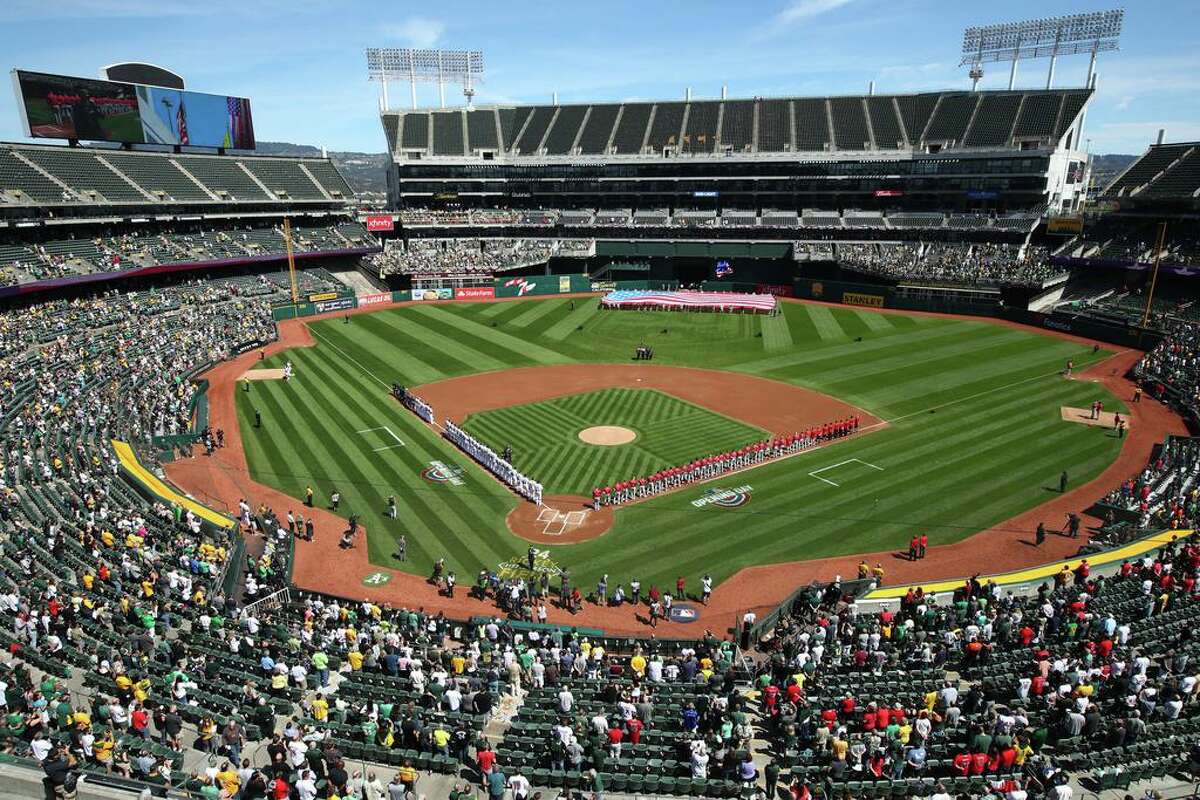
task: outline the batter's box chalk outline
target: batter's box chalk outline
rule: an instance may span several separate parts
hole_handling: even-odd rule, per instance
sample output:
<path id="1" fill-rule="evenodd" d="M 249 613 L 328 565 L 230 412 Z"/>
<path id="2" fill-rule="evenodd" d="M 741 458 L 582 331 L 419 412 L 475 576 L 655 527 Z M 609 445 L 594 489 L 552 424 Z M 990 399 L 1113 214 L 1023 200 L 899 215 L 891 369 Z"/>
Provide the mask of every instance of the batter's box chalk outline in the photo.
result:
<path id="1" fill-rule="evenodd" d="M 381 447 L 373 448 L 373 452 L 379 452 L 406 446 L 403 440 L 387 426 L 378 426 L 357 431 L 355 432 L 360 435 L 365 435 L 369 433 L 380 431 L 385 431 L 395 440 L 396 444 L 385 445 Z"/>
<path id="2" fill-rule="evenodd" d="M 858 458 L 851 458 L 822 468 L 808 473 L 810 477 L 812 477 L 834 487 L 840 487 L 840 484 L 823 477 L 819 474 L 851 463 L 858 463 L 864 466 L 880 471 L 884 471 L 884 468 L 865 461 Z"/>
<path id="3" fill-rule="evenodd" d="M 543 524 L 542 535 L 550 537 L 562 536 L 570 530 L 582 525 L 586 520 L 588 511 L 573 511 L 565 513 L 545 505 L 539 512 L 536 521 Z M 557 530 L 551 529 L 557 524 Z"/>

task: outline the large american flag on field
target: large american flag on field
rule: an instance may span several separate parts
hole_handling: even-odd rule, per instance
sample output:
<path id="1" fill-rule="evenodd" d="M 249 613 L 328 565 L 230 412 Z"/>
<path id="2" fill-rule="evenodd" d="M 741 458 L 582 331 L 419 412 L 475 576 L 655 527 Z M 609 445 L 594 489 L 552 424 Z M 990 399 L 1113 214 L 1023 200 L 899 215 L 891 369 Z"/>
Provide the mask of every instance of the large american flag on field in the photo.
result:
<path id="1" fill-rule="evenodd" d="M 615 290 L 602 297 L 602 306 L 618 308 L 647 307 L 690 309 L 772 311 L 777 307 L 777 300 L 773 295 L 725 292 L 681 291 L 635 290 Z"/>

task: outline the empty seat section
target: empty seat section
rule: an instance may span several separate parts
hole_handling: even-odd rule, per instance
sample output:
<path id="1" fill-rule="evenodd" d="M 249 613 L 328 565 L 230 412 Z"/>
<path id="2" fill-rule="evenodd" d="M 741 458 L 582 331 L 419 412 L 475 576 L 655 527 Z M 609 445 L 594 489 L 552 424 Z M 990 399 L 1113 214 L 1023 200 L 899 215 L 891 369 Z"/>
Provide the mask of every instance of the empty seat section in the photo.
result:
<path id="1" fill-rule="evenodd" d="M 384 116 L 382 120 L 389 153 L 393 153 L 396 151 L 399 134 L 400 119 L 399 115 L 393 115 L 389 114 Z"/>
<path id="2" fill-rule="evenodd" d="M 464 144 L 463 115 L 461 111 L 441 111 L 432 113 L 433 123 L 433 154 L 438 155 L 464 155 Z"/>
<path id="3" fill-rule="evenodd" d="M 923 134 L 929 122 L 940 95 L 935 93 L 929 94 L 912 95 L 897 97 L 897 101 L 910 145 L 918 145 L 923 139 Z"/>
<path id="4" fill-rule="evenodd" d="M 1083 108 L 1090 96 L 1090 92 L 1072 92 L 1065 95 L 1061 114 L 1059 115 L 1056 136 L 1061 137 L 1070 127 Z"/>
<path id="5" fill-rule="evenodd" d="M 743 151 L 753 141 L 753 125 L 755 101 L 744 101 L 728 101 L 724 103 L 724 109 L 721 123 L 720 142 L 723 147 L 731 147 L 736 151 Z"/>
<path id="6" fill-rule="evenodd" d="M 635 154 L 640 152 L 645 136 L 652 106 L 648 104 L 627 104 L 623 108 L 623 112 L 614 137 L 613 145 L 615 152 L 623 154 Z"/>
<path id="7" fill-rule="evenodd" d="M 165 155 L 141 155 L 118 152 L 105 152 L 102 157 L 144 189 L 158 197 L 158 192 L 163 192 L 171 199 L 178 201 L 197 201 L 208 202 L 211 198 L 189 178 Z"/>
<path id="8" fill-rule="evenodd" d="M 901 130 L 894 102 L 892 97 L 871 96 L 867 98 L 867 105 L 876 149 L 897 149 L 903 146 L 905 138 Z"/>
<path id="9" fill-rule="evenodd" d="M 409 113 L 404 115 L 401 130 L 401 148 L 428 149 L 429 140 L 429 113 Z"/>
<path id="10" fill-rule="evenodd" d="M 857 97 L 830 99 L 830 107 L 837 149 L 845 150 L 860 150 L 869 148 L 870 136 L 862 98 Z"/>
<path id="11" fill-rule="evenodd" d="M 1133 189 L 1146 183 L 1173 162 L 1182 156 L 1188 149 L 1189 145 L 1165 145 L 1152 147 L 1142 158 L 1137 161 L 1107 189 L 1106 193 L 1114 193 L 1124 188 Z"/>
<path id="12" fill-rule="evenodd" d="M 556 106 L 540 106 L 535 108 L 529 121 L 516 144 L 520 153 L 526 155 L 536 154 L 542 140 L 557 110 Z"/>
<path id="13" fill-rule="evenodd" d="M 1053 133 L 1059 110 L 1062 103 L 1062 95 L 1058 93 L 1038 93 L 1026 95 L 1025 100 L 1017 120 L 1014 130 L 1014 137 L 1048 137 Z"/>
<path id="14" fill-rule="evenodd" d="M 791 100 L 762 100 L 759 106 L 758 150 L 764 152 L 781 152 L 790 148 L 792 143 Z"/>
<path id="15" fill-rule="evenodd" d="M 823 151 L 829 143 L 829 122 L 824 99 L 809 98 L 794 100 L 795 111 L 796 147 L 798 151 Z"/>
<path id="16" fill-rule="evenodd" d="M 497 141 L 496 120 L 496 112 L 492 110 L 471 110 L 466 113 L 468 141 L 469 147 L 472 151 L 480 149 L 500 149 Z"/>
<path id="17" fill-rule="evenodd" d="M 503 108 L 498 110 L 498 115 L 500 120 L 502 141 L 501 150 L 510 151 L 515 147 L 515 140 L 532 111 L 528 106 L 521 108 Z"/>
<path id="18" fill-rule="evenodd" d="M 270 199 L 254 181 L 240 167 L 235 160 L 218 157 L 191 157 L 180 161 L 181 165 L 211 190 L 218 193 L 225 192 L 232 200 L 257 200 Z"/>
<path id="19" fill-rule="evenodd" d="M 620 106 L 613 104 L 608 105 L 593 105 L 584 126 L 579 142 L 580 151 L 585 154 L 604 154 L 606 150 Z"/>
<path id="20" fill-rule="evenodd" d="M 1156 180 L 1145 190 L 1145 194 L 1155 196 L 1167 196 L 1192 197 L 1200 185 L 1200 148 L 1192 150 L 1189 155 Z"/>
<path id="21" fill-rule="evenodd" d="M 1008 143 L 1010 136 L 1021 101 L 1022 95 L 1018 94 L 984 95 L 972 125 L 965 139 L 965 144 L 971 147 L 1000 146 Z"/>
<path id="22" fill-rule="evenodd" d="M 304 163 L 308 170 L 331 196 L 347 198 L 353 197 L 355 193 L 348 185 L 343 177 L 330 161 L 312 161 Z"/>
<path id="23" fill-rule="evenodd" d="M 720 103 L 710 101 L 708 102 L 694 102 L 690 104 L 684 136 L 683 151 L 697 153 L 713 152 L 716 144 L 717 125 L 720 108 Z"/>
<path id="24" fill-rule="evenodd" d="M 655 113 L 651 128 L 648 145 L 652 150 L 658 151 L 665 147 L 679 145 L 679 135 L 682 124 L 685 104 L 681 102 L 657 104 Z"/>
<path id="25" fill-rule="evenodd" d="M 931 121 L 925 138 L 930 141 L 949 140 L 961 143 L 973 113 L 980 99 L 980 95 L 972 93 L 945 94 Z"/>
<path id="26" fill-rule="evenodd" d="M 63 189 L 14 155 L 10 150 L 0 148 L 0 192 L 19 190 L 33 200 L 41 202 L 64 202 Z M 72 202 L 75 198 L 69 198 Z"/>
<path id="27" fill-rule="evenodd" d="M 546 139 L 545 148 L 547 153 L 560 155 L 570 153 L 588 107 L 581 105 L 559 107 L 559 112 Z"/>
<path id="28" fill-rule="evenodd" d="M 99 161 L 93 152 L 63 148 L 50 149 L 31 149 L 23 152 L 27 157 L 52 175 L 77 191 L 95 190 L 106 199 L 114 202 L 127 201 L 146 202 L 144 195 Z"/>
<path id="29" fill-rule="evenodd" d="M 279 196 L 286 194 L 288 198 L 317 200 L 324 199 L 323 193 L 305 173 L 298 162 L 284 159 L 241 159 L 242 163 L 273 193 Z"/>

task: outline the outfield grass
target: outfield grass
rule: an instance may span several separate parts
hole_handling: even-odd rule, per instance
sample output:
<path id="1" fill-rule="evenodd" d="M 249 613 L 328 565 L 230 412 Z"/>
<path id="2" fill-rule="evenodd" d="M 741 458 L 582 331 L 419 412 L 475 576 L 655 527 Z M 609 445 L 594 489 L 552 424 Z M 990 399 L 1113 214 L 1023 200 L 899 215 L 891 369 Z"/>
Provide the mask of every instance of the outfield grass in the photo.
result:
<path id="1" fill-rule="evenodd" d="M 469 415 L 463 427 L 498 453 L 507 445 L 514 449 L 514 466 L 542 483 L 547 494 L 580 494 L 589 498 L 593 489 L 690 461 L 700 455 L 726 451 L 768 438 L 768 432 L 662 393 L 646 389 L 610 388 Z M 586 444 L 577 437 L 582 429 L 603 425 L 625 426 L 637 433 L 637 439 L 629 444 L 611 447 Z"/>
<path id="2" fill-rule="evenodd" d="M 571 362 L 628 362 L 634 347 L 642 341 L 655 347 L 655 363 L 734 370 L 814 388 L 853 403 L 892 423 L 881 431 L 742 474 L 715 486 L 751 485 L 752 502 L 737 509 L 691 505 L 708 486 L 667 495 L 617 511 L 615 528 L 594 542 L 552 547 L 551 558 L 586 583 L 607 572 L 615 580 L 670 583 L 680 572 L 693 581 L 706 570 L 721 580 L 746 565 L 904 547 L 914 530 L 926 530 L 935 545 L 956 541 L 1047 500 L 1065 468 L 1075 485 L 1094 477 L 1115 457 L 1120 443 L 1105 430 L 1061 422 L 1059 408 L 1103 400 L 1107 409 L 1125 406 L 1095 383 L 1063 380 L 1057 373 L 1070 358 L 1080 369 L 1110 353 L 1013 328 L 964 319 L 879 314 L 866 310 L 787 303 L 781 317 L 640 312 L 599 312 L 591 301 L 556 300 L 405 307 L 311 324 L 319 345 L 271 357 L 268 368 L 291 358 L 298 374 L 292 382 L 260 382 L 237 399 L 248 459 L 255 478 L 298 498 L 310 482 L 324 498 L 334 485 L 343 494 L 342 513 L 360 512 L 370 529 L 371 559 L 389 567 L 392 538 L 402 530 L 408 534 L 408 570 L 424 574 L 438 556 L 461 576 L 523 556 L 527 543 L 508 534 L 503 518 L 517 500 L 387 396 L 392 380 L 413 385 L 487 369 Z M 433 459 L 465 468 L 462 486 L 428 483 L 419 474 Z M 395 493 L 401 501 L 401 520 L 383 517 L 386 496 Z M 375 451 L 394 439 L 388 432 L 358 432 L 386 425 L 406 446 Z M 264 429 L 252 428 L 253 406 L 263 413 Z"/>

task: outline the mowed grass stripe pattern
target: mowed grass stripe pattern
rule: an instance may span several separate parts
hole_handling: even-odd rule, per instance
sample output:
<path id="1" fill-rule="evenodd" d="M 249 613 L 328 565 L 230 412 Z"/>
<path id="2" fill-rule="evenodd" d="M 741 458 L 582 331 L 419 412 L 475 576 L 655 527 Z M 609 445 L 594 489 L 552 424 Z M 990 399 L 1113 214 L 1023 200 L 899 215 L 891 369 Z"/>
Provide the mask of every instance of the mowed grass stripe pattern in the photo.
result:
<path id="1" fill-rule="evenodd" d="M 761 331 L 764 350 L 768 352 L 775 352 L 792 349 L 793 342 L 787 318 L 784 314 L 761 316 Z"/>
<path id="2" fill-rule="evenodd" d="M 765 438 L 768 433 L 654 390 L 616 388 L 574 395 L 470 415 L 463 428 L 496 450 L 513 447 L 515 465 L 528 475 L 542 482 L 548 494 L 570 493 L 589 495 L 593 488 L 644 475 L 712 453 L 739 447 Z M 633 429 L 638 438 L 630 444 L 609 447 L 587 444 L 579 439 L 579 431 L 599 425 L 617 425 Z"/>
<path id="3" fill-rule="evenodd" d="M 692 582 L 706 570 L 719 580 L 748 565 L 903 547 L 914 531 L 926 530 L 935 544 L 956 541 L 1052 497 L 1059 472 L 1066 468 L 1074 486 L 1098 474 L 1114 457 L 1120 444 L 1108 431 L 1061 422 L 1058 407 L 1103 400 L 1107 409 L 1125 407 L 1095 383 L 1064 380 L 1056 374 L 1070 357 L 1080 369 L 1108 354 L 1071 342 L 979 321 L 876 313 L 871 310 L 784 303 L 783 314 L 792 343 L 771 352 L 760 316 L 597 311 L 592 299 L 554 300 L 411 307 L 311 323 L 319 346 L 280 353 L 263 366 L 297 365 L 295 381 L 255 383 L 251 394 L 237 393 L 246 450 L 254 477 L 300 499 L 309 483 L 323 500 L 334 485 L 343 494 L 342 514 L 360 513 L 369 530 L 369 551 L 374 563 L 397 568 L 389 553 L 400 530 L 408 535 L 409 571 L 425 573 L 439 556 L 462 577 L 523 555 L 528 544 L 507 533 L 503 517 L 518 501 L 392 399 L 379 381 L 414 385 L 487 369 L 553 363 L 626 363 L 639 343 L 655 347 L 655 363 L 736 370 L 829 392 L 896 422 L 877 432 L 708 485 L 658 498 L 618 511 L 614 529 L 594 542 L 551 547 L 553 558 L 586 585 L 601 575 L 669 585 L 681 573 Z M 661 394 L 633 401 L 605 391 L 563 398 L 543 409 L 500 409 L 467 422 L 482 425 L 491 444 L 514 446 L 519 466 L 538 476 L 543 469 L 576 492 L 706 454 L 737 423 Z M 640 433 L 634 444 L 613 448 L 561 443 L 592 424 L 624 424 Z M 707 487 L 752 485 L 752 502 L 738 510 L 690 505 Z M 462 469 L 462 487 L 426 482 L 420 474 L 434 460 Z M 884 468 L 878 471 L 852 463 L 823 474 L 842 485 L 833 488 L 807 473 L 853 457 Z M 373 453 L 385 440 L 355 431 L 388 425 L 406 446 Z M 402 519 L 394 523 L 382 516 L 389 493 L 399 497 Z M 263 413 L 264 429 L 252 429 L 254 407 Z M 748 442 L 766 434 L 743 430 Z"/>

